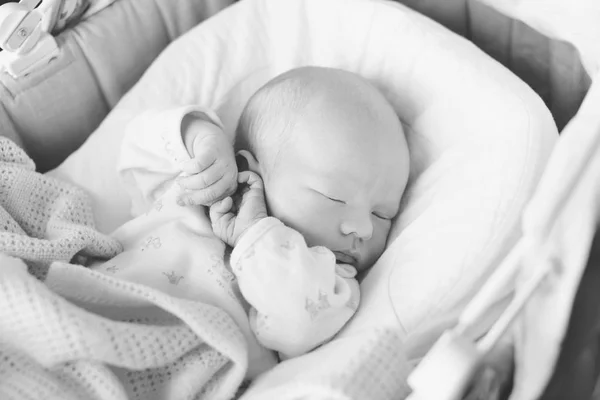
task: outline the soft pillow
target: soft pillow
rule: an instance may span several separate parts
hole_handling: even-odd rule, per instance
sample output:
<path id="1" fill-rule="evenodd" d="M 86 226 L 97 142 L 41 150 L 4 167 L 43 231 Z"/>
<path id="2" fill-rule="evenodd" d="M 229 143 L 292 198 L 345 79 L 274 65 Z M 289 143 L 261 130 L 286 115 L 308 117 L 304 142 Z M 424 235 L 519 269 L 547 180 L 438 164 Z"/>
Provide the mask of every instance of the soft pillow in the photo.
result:
<path id="1" fill-rule="evenodd" d="M 175 38 L 227 5 L 231 4 L 233 0 L 198 1 L 194 0 L 147 0 L 142 3 L 132 0 L 118 0 L 88 18 L 61 32 L 56 38 L 60 51 L 56 57 L 46 65 L 32 71 L 29 75 L 16 79 L 8 74 L 0 74 L 0 134 L 13 139 L 24 148 L 36 163 L 38 170 L 45 171 L 58 165 L 70 154 L 82 144 L 126 91 L 130 89 L 158 54 Z M 94 2 L 93 7 L 102 6 L 107 2 Z"/>
<path id="2" fill-rule="evenodd" d="M 285 0 L 245 0 L 219 13 L 171 44 L 80 149 L 51 174 L 78 184 L 92 193 L 97 224 L 103 232 L 111 231 L 129 218 L 129 200 L 114 170 L 125 125 L 143 110 L 194 103 L 215 109 L 232 135 L 239 115 L 249 96 L 270 78 L 293 67 L 305 65 L 333 66 L 358 73 L 371 81 L 387 96 L 405 125 L 411 152 L 411 176 L 401 215 L 394 225 L 387 250 L 362 283 L 364 299 L 357 316 L 341 335 L 347 335 L 374 326 L 391 326 L 407 334 L 440 315 L 456 312 L 489 273 L 495 262 L 518 235 L 517 223 L 521 209 L 533 189 L 558 134 L 550 114 L 538 96 L 518 78 L 466 40 L 399 4 L 369 0 Z"/>

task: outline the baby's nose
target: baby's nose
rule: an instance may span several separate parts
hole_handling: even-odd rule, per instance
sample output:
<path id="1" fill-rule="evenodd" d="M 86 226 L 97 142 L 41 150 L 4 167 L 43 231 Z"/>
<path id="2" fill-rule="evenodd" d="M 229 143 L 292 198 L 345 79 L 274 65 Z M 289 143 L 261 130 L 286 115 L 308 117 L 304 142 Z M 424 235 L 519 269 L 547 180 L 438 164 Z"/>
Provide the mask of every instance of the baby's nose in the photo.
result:
<path id="1" fill-rule="evenodd" d="M 373 225 L 370 216 L 366 218 L 359 216 L 355 216 L 346 220 L 341 224 L 341 228 L 342 234 L 347 235 L 354 235 L 358 238 L 362 240 L 368 240 L 372 237 L 373 231 Z"/>

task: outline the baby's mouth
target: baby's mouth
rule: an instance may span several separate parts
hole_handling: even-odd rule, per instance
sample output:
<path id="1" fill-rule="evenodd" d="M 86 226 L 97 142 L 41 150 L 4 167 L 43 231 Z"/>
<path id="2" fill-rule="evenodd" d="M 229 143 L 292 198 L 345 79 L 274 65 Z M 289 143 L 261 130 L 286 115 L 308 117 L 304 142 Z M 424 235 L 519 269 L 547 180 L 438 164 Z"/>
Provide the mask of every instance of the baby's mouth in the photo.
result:
<path id="1" fill-rule="evenodd" d="M 336 257 L 336 260 L 341 263 L 353 265 L 353 266 L 357 264 L 357 260 L 358 261 L 356 257 L 347 253 L 340 251 L 333 251 Z"/>

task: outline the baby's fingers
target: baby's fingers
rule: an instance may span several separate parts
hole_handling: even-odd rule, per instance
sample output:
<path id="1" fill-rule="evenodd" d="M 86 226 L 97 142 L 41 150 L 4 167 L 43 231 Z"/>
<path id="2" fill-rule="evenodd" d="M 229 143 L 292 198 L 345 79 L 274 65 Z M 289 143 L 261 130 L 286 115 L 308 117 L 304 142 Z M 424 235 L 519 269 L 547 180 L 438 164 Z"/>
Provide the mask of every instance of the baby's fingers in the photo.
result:
<path id="1" fill-rule="evenodd" d="M 231 210 L 233 202 L 231 197 L 227 197 L 222 200 L 216 202 L 209 208 L 209 214 L 211 221 L 216 221 Z"/>
<path id="2" fill-rule="evenodd" d="M 227 233 L 228 233 L 236 216 L 231 211 L 230 213 L 233 203 L 231 197 L 226 197 L 226 198 L 213 204 L 209 209 L 209 215 L 212 229 L 215 235 L 225 242 L 231 244 Z"/>
<path id="3" fill-rule="evenodd" d="M 226 180 L 222 179 L 214 184 L 204 189 L 190 191 L 183 193 L 179 196 L 178 203 L 180 205 L 211 205 L 215 202 L 235 192 L 235 181 L 234 184 Z"/>
<path id="4" fill-rule="evenodd" d="M 242 184 L 246 184 L 252 189 L 258 189 L 263 190 L 264 188 L 263 181 L 259 175 L 251 171 L 243 171 L 238 174 L 238 183 Z"/>
<path id="5" fill-rule="evenodd" d="M 181 188 L 191 190 L 199 190 L 207 188 L 222 179 L 228 180 L 232 182 L 235 180 L 235 176 L 224 167 L 219 165 L 219 163 L 215 163 L 199 173 L 188 176 L 181 176 L 177 178 L 177 182 Z"/>
<path id="6" fill-rule="evenodd" d="M 217 158 L 215 152 L 207 152 L 204 154 L 197 155 L 194 159 L 184 162 L 181 166 L 183 172 L 190 175 L 199 173 L 205 170 L 210 167 L 216 162 Z"/>

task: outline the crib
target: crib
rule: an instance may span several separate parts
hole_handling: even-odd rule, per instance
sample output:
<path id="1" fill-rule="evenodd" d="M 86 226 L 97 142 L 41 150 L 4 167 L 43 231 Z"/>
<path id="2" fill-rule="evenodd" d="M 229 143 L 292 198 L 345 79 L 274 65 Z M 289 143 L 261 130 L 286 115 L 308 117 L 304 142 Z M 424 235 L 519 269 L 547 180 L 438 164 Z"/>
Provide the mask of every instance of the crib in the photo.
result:
<path id="1" fill-rule="evenodd" d="M 393 227 L 388 250 L 361 283 L 366 294 L 361 311 L 337 338 L 313 353 L 281 364 L 244 391 L 236 391 L 242 380 L 237 363 L 227 374 L 228 389 L 195 392 L 195 398 L 290 399 L 294 398 L 377 399 L 459 399 L 478 378 L 477 370 L 499 341 L 509 338 L 515 351 L 503 365 L 511 372 L 503 384 L 502 399 L 585 399 L 594 397 L 598 371 L 597 214 L 598 143 L 600 88 L 593 83 L 599 67 L 600 7 L 591 0 L 545 2 L 488 0 L 367 1 L 268 0 L 90 1 L 85 11 L 70 7 L 74 18 L 61 27 L 52 27 L 53 18 L 77 2 L 46 1 L 39 5 L 24 1 L 23 9 L 8 9 L 39 18 L 37 46 L 25 51 L 10 40 L 27 19 L 0 21 L 2 53 L 0 133 L 21 147 L 35 163 L 38 173 L 83 187 L 91 196 L 97 230 L 108 233 L 129 217 L 128 199 L 121 195 L 113 177 L 96 172 L 113 166 L 123 126 L 137 113 L 152 107 L 201 101 L 215 108 L 230 133 L 248 96 L 273 74 L 307 63 L 337 66 L 352 70 L 371 80 L 391 100 L 409 133 L 409 144 L 417 162 L 410 166 L 412 191 L 403 204 L 403 214 Z M 15 399 L 24 394 L 7 383 L 13 371 L 0 359 L 0 393 Z M 157 391 L 130 384 L 122 391 L 124 398 L 161 398 Z M 468 171 L 487 168 L 489 180 Z M 439 260 L 447 257 L 450 271 L 440 271 Z M 442 169 L 455 170 L 452 179 L 440 178 Z M 354 47 L 366 31 L 368 36 L 359 52 Z M 93 391 L 81 391 L 91 398 L 109 398 Z M 260 36 L 286 31 L 278 40 Z M 425 283 L 435 274 L 440 275 L 435 284 Z M 253 68 L 230 67 L 233 61 Z M 404 66 L 402 58 L 418 60 Z"/>

